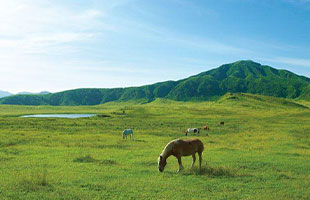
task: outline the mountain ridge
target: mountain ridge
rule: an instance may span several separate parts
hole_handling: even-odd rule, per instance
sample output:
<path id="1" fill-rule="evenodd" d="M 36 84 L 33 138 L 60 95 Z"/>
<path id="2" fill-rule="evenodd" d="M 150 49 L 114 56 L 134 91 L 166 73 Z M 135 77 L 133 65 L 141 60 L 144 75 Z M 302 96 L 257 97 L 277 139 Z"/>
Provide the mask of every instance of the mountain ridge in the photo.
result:
<path id="1" fill-rule="evenodd" d="M 15 95 L 42 95 L 49 94 L 52 92 L 46 91 L 42 91 L 37 93 L 29 92 L 20 92 Z"/>
<path id="2" fill-rule="evenodd" d="M 280 70 L 248 60 L 244 60 L 222 65 L 220 67 L 191 76 L 187 78 L 175 81 L 166 81 L 137 87 L 117 88 L 104 89 L 98 88 L 84 88 L 43 95 L 16 95 L 7 97 L 0 99 L 1 104 L 38 105 L 93 105 L 100 104 L 112 101 L 124 101 L 144 99 L 151 101 L 157 98 L 165 98 L 180 101 L 189 101 L 214 100 L 222 96 L 228 92 L 235 93 L 249 93 L 270 96 L 294 99 L 300 98 L 303 99 L 310 99 L 310 78 L 303 76 L 297 75 L 286 70 Z"/>

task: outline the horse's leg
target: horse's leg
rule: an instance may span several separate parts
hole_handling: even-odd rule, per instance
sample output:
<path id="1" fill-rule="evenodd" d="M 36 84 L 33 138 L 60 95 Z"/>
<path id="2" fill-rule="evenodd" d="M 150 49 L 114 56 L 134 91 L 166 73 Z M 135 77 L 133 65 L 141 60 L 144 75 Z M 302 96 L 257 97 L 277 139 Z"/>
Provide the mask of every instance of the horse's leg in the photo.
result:
<path id="1" fill-rule="evenodd" d="M 177 157 L 179 165 L 179 170 L 176 172 L 179 172 L 183 170 L 184 168 L 182 164 L 181 157 L 182 156 L 179 156 Z"/>
<path id="2" fill-rule="evenodd" d="M 193 168 L 194 164 L 196 160 L 196 157 L 194 153 L 192 156 L 193 159 L 191 168 Z"/>
<path id="3" fill-rule="evenodd" d="M 199 169 L 201 169 L 202 159 L 202 152 L 198 152 L 199 158 Z"/>

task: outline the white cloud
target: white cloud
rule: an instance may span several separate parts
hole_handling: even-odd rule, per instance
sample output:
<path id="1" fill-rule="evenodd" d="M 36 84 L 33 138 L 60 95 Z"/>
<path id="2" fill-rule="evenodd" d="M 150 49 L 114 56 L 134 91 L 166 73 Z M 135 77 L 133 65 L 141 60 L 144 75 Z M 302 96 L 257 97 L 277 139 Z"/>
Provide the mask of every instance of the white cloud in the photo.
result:
<path id="1" fill-rule="evenodd" d="M 0 0 L 0 53 L 6 53 L 8 48 L 12 48 L 17 53 L 41 53 L 39 52 L 46 53 L 52 50 L 50 47 L 55 48 L 55 46 L 64 43 L 68 43 L 87 40 L 93 38 L 98 31 L 98 28 L 112 30 L 114 27 L 105 26 L 100 18 L 104 17 L 103 10 L 99 10 L 91 8 L 86 8 L 83 10 L 76 10 L 68 8 L 62 5 L 58 5 L 52 1 L 42 0 L 12 0 L 8 1 L 4 0 Z"/>
<path id="2" fill-rule="evenodd" d="M 75 43 L 95 39 L 98 28 L 104 29 L 105 27 L 100 18 L 104 17 L 103 10 L 99 10 L 91 8 L 86 8 L 79 10 L 72 9 L 63 5 L 59 5 L 52 1 L 44 0 L 0 0 L 0 82 L 1 88 L 17 92 L 21 90 L 26 90 L 30 88 L 41 88 L 42 90 L 54 87 L 54 79 L 59 79 L 58 83 L 67 79 L 67 75 L 73 74 L 71 66 L 64 65 L 60 63 L 70 55 L 80 51 L 79 47 Z M 107 26 L 107 30 L 112 28 Z M 55 55 L 59 56 L 55 59 Z M 63 81 L 60 85 L 65 83 Z"/>
<path id="3" fill-rule="evenodd" d="M 46 90 L 54 91 L 82 87 L 120 87 L 143 84 L 172 79 L 184 78 L 189 75 L 210 69 L 205 67 L 216 67 L 224 61 L 236 59 L 239 55 L 247 57 L 256 53 L 241 47 L 236 42 L 236 46 L 220 41 L 204 37 L 200 38 L 193 35 L 186 35 L 179 31 L 155 23 L 151 20 L 146 21 L 139 16 L 147 16 L 146 19 L 157 18 L 156 14 L 151 14 L 141 6 L 139 15 L 132 14 L 136 9 L 125 12 L 120 7 L 135 0 L 115 0 L 85 1 L 81 5 L 74 1 L 26 0 L 0 0 L 0 89 L 15 92 L 35 89 L 35 91 Z M 302 59 L 279 58 L 273 59 L 283 62 L 308 66 L 310 60 Z M 178 2 L 185 10 L 188 6 L 195 12 L 200 9 L 193 3 L 185 1 Z M 210 15 L 217 14 L 210 11 Z"/>
<path id="4" fill-rule="evenodd" d="M 287 57 L 274 57 L 276 58 L 268 59 L 267 60 L 274 62 L 282 63 L 291 65 L 295 66 L 299 66 L 308 67 L 310 68 L 310 59 L 293 58 Z"/>
<path id="5" fill-rule="evenodd" d="M 257 59 L 263 62 L 267 62 L 278 63 L 282 64 L 291 65 L 293 67 L 299 66 L 304 67 L 310 67 L 310 59 L 295 58 L 289 57 L 283 57 L 280 56 L 276 57 L 271 57 L 259 58 Z"/>

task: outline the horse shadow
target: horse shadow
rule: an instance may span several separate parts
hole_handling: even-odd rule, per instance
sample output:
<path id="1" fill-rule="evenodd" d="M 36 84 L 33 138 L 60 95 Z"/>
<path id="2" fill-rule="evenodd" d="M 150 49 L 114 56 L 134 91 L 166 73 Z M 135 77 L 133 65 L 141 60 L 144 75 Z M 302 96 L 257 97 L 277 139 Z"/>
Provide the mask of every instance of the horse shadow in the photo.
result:
<path id="1" fill-rule="evenodd" d="M 236 177 L 240 176 L 238 173 L 237 169 L 234 169 L 221 166 L 213 166 L 206 164 L 202 166 L 201 169 L 199 167 L 195 167 L 188 169 L 186 169 L 180 173 L 183 175 L 187 175 L 185 176 L 192 175 L 200 176 L 217 177 Z"/>

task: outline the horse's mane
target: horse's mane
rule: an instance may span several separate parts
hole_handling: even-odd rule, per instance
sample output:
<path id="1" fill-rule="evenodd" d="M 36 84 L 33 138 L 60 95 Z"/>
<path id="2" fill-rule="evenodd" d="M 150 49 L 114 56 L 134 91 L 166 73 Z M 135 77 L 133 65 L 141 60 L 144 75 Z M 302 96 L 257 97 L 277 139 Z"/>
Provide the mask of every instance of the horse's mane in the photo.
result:
<path id="1" fill-rule="evenodd" d="M 166 157 L 166 155 L 173 149 L 174 145 L 180 141 L 180 139 L 177 139 L 170 141 L 165 147 L 162 153 L 160 154 L 164 157 Z"/>

